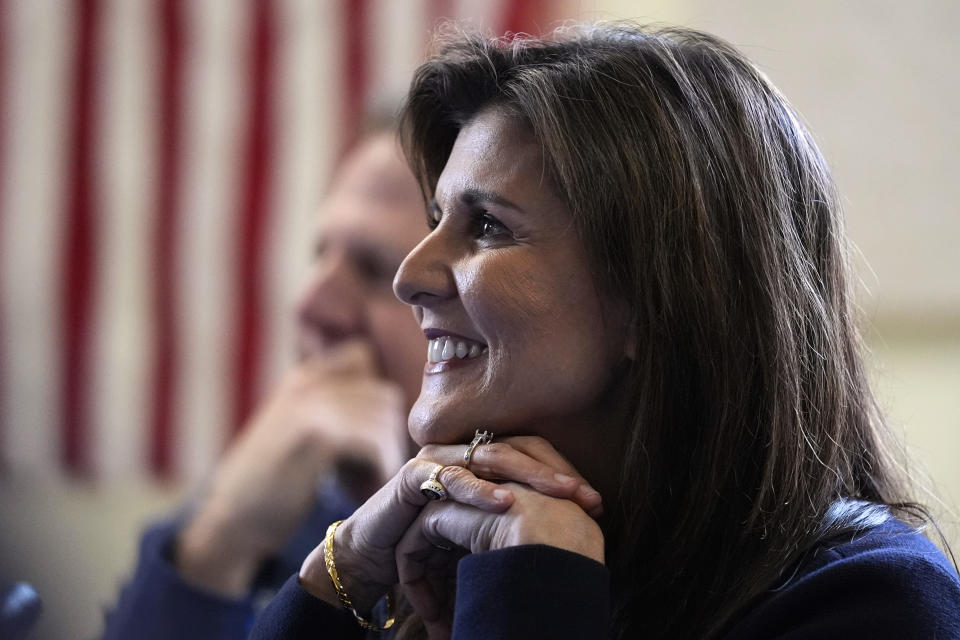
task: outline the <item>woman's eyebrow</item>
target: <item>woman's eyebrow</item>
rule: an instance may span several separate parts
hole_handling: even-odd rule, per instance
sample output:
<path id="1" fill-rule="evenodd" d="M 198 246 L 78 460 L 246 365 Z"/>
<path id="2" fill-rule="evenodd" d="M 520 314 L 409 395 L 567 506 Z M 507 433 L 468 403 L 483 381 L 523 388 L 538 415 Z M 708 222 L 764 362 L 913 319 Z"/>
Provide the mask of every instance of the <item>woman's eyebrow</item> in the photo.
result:
<path id="1" fill-rule="evenodd" d="M 494 192 L 476 188 L 471 188 L 463 191 L 460 195 L 460 200 L 465 204 L 469 206 L 475 206 L 479 204 L 490 203 L 495 204 L 499 206 L 513 209 L 521 213 L 525 213 L 523 209 L 508 199 Z"/>

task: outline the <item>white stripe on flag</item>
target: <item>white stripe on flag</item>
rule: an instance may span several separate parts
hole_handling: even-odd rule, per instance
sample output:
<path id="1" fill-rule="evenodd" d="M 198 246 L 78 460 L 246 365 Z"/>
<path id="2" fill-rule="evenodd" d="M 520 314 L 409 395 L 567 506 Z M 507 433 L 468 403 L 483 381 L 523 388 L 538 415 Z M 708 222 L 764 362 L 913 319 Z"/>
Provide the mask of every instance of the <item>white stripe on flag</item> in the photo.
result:
<path id="1" fill-rule="evenodd" d="M 5 376 L 1 438 L 12 469 L 21 471 L 46 472 L 59 467 L 60 439 L 60 366 L 61 360 L 60 287 L 63 210 L 67 110 L 71 102 L 64 92 L 72 86 L 72 55 L 75 37 L 73 16 L 68 5 L 56 0 L 8 0 L 8 18 L 7 81 L 6 174 L 3 189 L 3 245 L 0 249 L 3 300 L 3 347 Z"/>
<path id="2" fill-rule="evenodd" d="M 518 0 L 490 0 L 479 3 L 474 0 L 451 0 L 452 17 L 466 22 L 486 35 L 492 34 L 497 35 L 502 35 L 503 24 L 503 17 L 506 12 L 511 1 Z"/>
<path id="3" fill-rule="evenodd" d="M 424 57 L 426 43 L 433 27 L 426 1 L 395 2 L 391 0 L 372 0 L 367 43 L 370 54 L 370 93 L 382 101 L 397 102 L 406 94 L 413 72 Z"/>
<path id="4" fill-rule="evenodd" d="M 151 270 L 155 177 L 157 104 L 156 63 L 157 8 L 155 0 L 113 0 L 104 6 L 104 35 L 97 62 L 99 83 L 96 130 L 100 135 L 95 151 L 101 171 L 98 184 L 100 229 L 96 281 L 97 301 L 94 307 L 94 335 L 90 445 L 92 467 L 97 475 L 110 479 L 129 477 L 148 468 L 147 448 L 150 419 L 151 367 L 152 357 Z"/>
<path id="5" fill-rule="evenodd" d="M 186 480 L 196 480 L 208 472 L 233 425 L 228 424 L 233 395 L 232 355 L 235 299 L 235 232 L 243 145 L 245 140 L 250 20 L 249 4 L 225 0 L 183 3 L 189 45 L 184 60 L 186 77 L 184 131 L 181 183 L 180 259 L 178 263 L 179 315 L 177 319 L 181 349 L 180 368 L 177 372 L 174 399 L 174 467 Z"/>
<path id="6" fill-rule="evenodd" d="M 262 328 L 263 364 L 260 373 L 258 397 L 262 398 L 292 361 L 294 340 L 293 306 L 309 262 L 312 239 L 313 217 L 322 195 L 339 144 L 339 135 L 335 115 L 340 106 L 339 56 L 342 50 L 338 38 L 331 36 L 331 27 L 340 16 L 333 2 L 318 3 L 313 0 L 285 0 L 278 5 L 277 72 L 275 77 L 273 130 L 276 150 L 270 207 L 272 212 L 263 280 L 264 304 Z"/>

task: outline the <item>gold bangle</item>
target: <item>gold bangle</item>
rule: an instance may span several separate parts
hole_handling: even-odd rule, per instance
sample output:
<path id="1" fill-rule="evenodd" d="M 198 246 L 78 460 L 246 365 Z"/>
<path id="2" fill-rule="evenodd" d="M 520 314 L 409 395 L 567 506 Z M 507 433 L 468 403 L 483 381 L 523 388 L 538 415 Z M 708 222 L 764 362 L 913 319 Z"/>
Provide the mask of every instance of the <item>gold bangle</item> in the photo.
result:
<path id="1" fill-rule="evenodd" d="M 394 625 L 395 618 L 392 608 L 392 603 L 389 592 L 386 596 L 387 602 L 387 619 L 382 628 L 365 620 L 355 609 L 350 597 L 343 588 L 334 560 L 334 536 L 337 529 L 344 521 L 340 520 L 331 524 L 326 531 L 324 547 L 324 555 L 325 565 L 341 604 L 345 609 L 352 613 L 360 627 L 366 630 L 379 631 L 385 631 Z"/>

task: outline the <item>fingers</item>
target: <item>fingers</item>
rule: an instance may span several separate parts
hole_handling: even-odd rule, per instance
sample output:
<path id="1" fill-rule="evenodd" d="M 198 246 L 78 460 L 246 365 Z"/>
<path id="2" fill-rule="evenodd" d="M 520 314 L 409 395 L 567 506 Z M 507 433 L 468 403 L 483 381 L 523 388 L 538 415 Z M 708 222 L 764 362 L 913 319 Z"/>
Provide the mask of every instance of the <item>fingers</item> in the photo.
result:
<path id="1" fill-rule="evenodd" d="M 474 553 L 491 549 L 493 532 L 491 524 L 496 517 L 465 504 L 454 502 L 426 504 L 397 545 L 396 550 L 398 576 L 402 586 L 424 577 L 429 567 L 441 567 L 453 557 L 457 561 L 463 554 L 454 552 L 459 549 Z"/>
<path id="2" fill-rule="evenodd" d="M 422 619 L 430 638 L 449 637 L 452 625 L 456 570 L 456 565 L 462 554 L 443 550 L 432 544 L 422 536 L 423 512 L 403 536 L 396 549 L 396 560 L 399 583 L 408 602 Z"/>
<path id="3" fill-rule="evenodd" d="M 428 544 L 437 551 L 442 551 L 441 547 L 460 547 L 473 553 L 487 550 L 491 548 L 490 516 L 467 505 L 459 503 L 426 506 L 411 528 L 419 526 L 421 550 L 424 543 Z"/>
<path id="4" fill-rule="evenodd" d="M 560 472 L 580 478 L 580 474 L 572 464 L 544 438 L 537 436 L 507 436 L 498 440 L 508 444 L 515 449 L 524 453 L 531 457 L 554 467 Z"/>
<path id="5" fill-rule="evenodd" d="M 465 468 L 456 466 L 447 466 L 420 458 L 414 458 L 405 465 L 406 473 L 401 473 L 401 486 L 404 499 L 412 499 L 416 505 L 421 506 L 430 499 L 421 492 L 421 486 L 440 467 L 435 478 L 446 491 L 448 499 L 473 506 L 485 511 L 497 513 L 504 511 L 513 504 L 513 493 L 497 484 L 478 477 Z"/>
<path id="6" fill-rule="evenodd" d="M 542 544 L 572 551 L 603 562 L 604 552 L 604 537 L 600 526 L 579 507 L 568 500 L 550 497 L 523 485 L 508 482 L 507 486 L 514 492 L 515 502 L 511 509 L 504 513 L 485 512 L 465 504 L 452 502 L 432 503 L 425 506 L 411 524 L 415 532 L 405 532 L 404 545 L 398 545 L 398 551 L 410 555 L 405 561 L 420 561 L 440 552 L 442 547 L 459 547 L 474 553 L 527 544 Z M 418 534 L 421 540 L 413 539 Z"/>
<path id="7" fill-rule="evenodd" d="M 525 484 L 546 495 L 572 500 L 593 517 L 599 517 L 603 512 L 601 495 L 545 440 L 538 437 L 514 437 L 495 442 L 476 446 L 468 470 L 476 476 L 493 480 L 507 480 Z M 418 454 L 418 458 L 425 458 L 449 465 L 463 465 L 463 455 L 466 445 L 427 445 Z"/>
<path id="8" fill-rule="evenodd" d="M 409 457 L 408 438 L 405 426 L 406 407 L 401 391 L 396 386 L 374 378 L 339 379 L 329 377 L 316 379 L 313 386 L 279 397 L 278 409 L 282 423 L 270 429 L 274 435 L 287 431 L 304 445 L 312 447 L 324 467 L 343 457 L 367 459 L 380 470 L 381 482 L 394 474 Z"/>
<path id="9" fill-rule="evenodd" d="M 421 485 L 433 476 L 442 486 L 449 498 L 448 503 L 455 501 L 472 507 L 478 513 L 498 513 L 506 511 L 514 502 L 513 492 L 494 483 L 474 476 L 463 468 L 443 467 L 434 462 L 421 459 L 413 459 L 404 464 L 398 473 L 359 508 L 336 530 L 337 564 L 349 593 L 362 605 L 369 607 L 397 580 L 396 547 L 429 500 L 421 491 Z M 317 556 L 304 565 L 301 575 L 321 575 L 320 568 L 315 565 L 322 560 Z"/>
<path id="10" fill-rule="evenodd" d="M 589 515 L 596 518 L 603 514 L 602 497 L 559 451 L 555 449 L 551 443 L 542 437 L 534 436 L 511 436 L 500 440 L 515 449 L 558 470 L 561 474 L 570 476 L 576 479 L 576 490 L 574 495 L 568 498 L 579 504 Z"/>

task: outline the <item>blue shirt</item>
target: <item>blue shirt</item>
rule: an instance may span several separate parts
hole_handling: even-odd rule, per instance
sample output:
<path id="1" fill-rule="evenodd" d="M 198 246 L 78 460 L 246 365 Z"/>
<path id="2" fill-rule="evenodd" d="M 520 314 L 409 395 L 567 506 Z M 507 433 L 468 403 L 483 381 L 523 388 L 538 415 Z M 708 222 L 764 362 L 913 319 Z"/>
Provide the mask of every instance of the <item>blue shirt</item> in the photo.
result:
<path id="1" fill-rule="evenodd" d="M 183 517 L 164 522 L 149 528 L 141 540 L 136 570 L 131 580 L 122 590 L 116 606 L 106 616 L 103 640 L 238 640 L 246 637 L 257 613 L 292 573 L 297 573 L 304 559 L 323 539 L 327 527 L 331 522 L 347 517 L 357 507 L 340 492 L 333 490 L 319 494 L 317 507 L 309 514 L 296 532 L 277 556 L 262 567 L 248 596 L 242 599 L 233 599 L 218 595 L 189 584 L 182 579 L 171 562 L 173 543 L 183 523 Z"/>
<path id="2" fill-rule="evenodd" d="M 910 638 L 960 639 L 960 581 L 952 564 L 926 537 L 894 519 L 858 536 L 816 548 L 788 583 L 766 593 L 745 610 L 722 636 L 726 640 L 841 638 L 899 639 Z M 455 640 L 471 640 L 551 638 L 564 640 L 604 638 L 609 635 L 610 611 L 609 572 L 605 566 L 580 555 L 545 546 L 523 546 L 465 556 L 459 563 L 453 633 Z M 348 614 L 313 597 L 301 589 L 294 574 L 255 623 L 250 639 L 360 638 L 364 636 Z"/>

